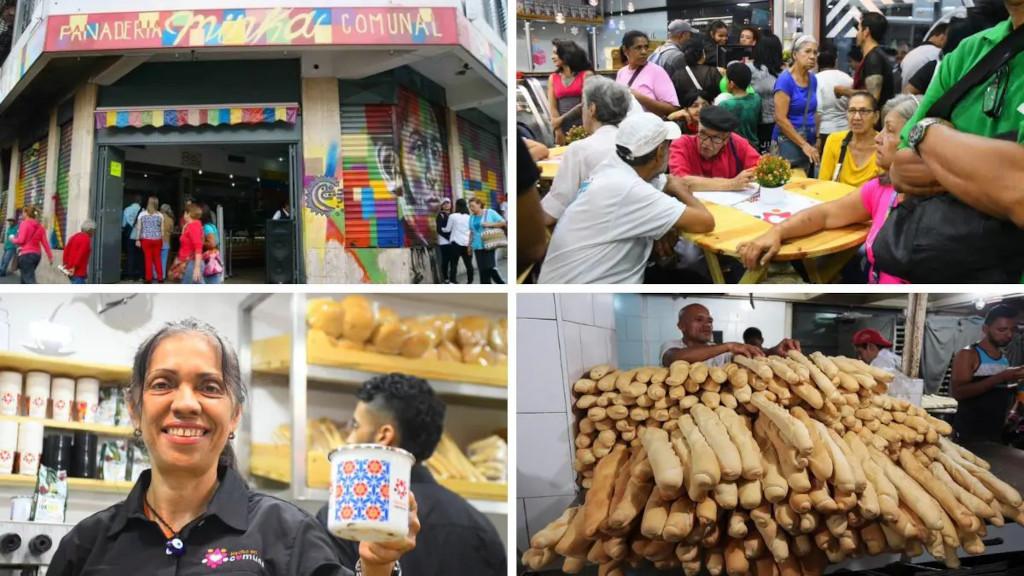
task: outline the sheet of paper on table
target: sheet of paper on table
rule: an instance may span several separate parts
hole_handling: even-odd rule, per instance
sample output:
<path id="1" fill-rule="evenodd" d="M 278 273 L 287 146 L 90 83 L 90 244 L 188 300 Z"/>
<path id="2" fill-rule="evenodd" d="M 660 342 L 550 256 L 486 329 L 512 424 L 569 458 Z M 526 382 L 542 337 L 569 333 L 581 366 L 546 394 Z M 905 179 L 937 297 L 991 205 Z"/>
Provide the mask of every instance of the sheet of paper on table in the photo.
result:
<path id="1" fill-rule="evenodd" d="M 802 195 L 786 191 L 780 202 L 770 204 L 762 201 L 753 200 L 756 189 L 748 189 L 740 192 L 717 192 L 713 191 L 697 192 L 694 195 L 703 202 L 710 202 L 734 207 L 754 217 L 773 224 L 782 222 L 799 212 L 815 206 L 821 202 Z"/>

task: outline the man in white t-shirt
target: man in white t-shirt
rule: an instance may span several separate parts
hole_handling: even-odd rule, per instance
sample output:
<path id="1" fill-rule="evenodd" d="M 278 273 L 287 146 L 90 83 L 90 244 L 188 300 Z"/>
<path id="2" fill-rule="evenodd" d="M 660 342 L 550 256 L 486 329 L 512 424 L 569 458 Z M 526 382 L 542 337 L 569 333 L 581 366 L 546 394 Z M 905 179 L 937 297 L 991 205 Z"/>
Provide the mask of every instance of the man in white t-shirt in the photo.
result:
<path id="1" fill-rule="evenodd" d="M 902 371 L 902 358 L 891 351 L 892 342 L 886 339 L 875 329 L 863 329 L 856 332 L 853 337 L 853 344 L 857 351 L 858 357 L 864 362 L 881 369 L 896 372 Z"/>
<path id="2" fill-rule="evenodd" d="M 677 124 L 668 122 L 651 113 L 641 113 L 627 118 L 620 123 L 615 142 L 616 154 L 600 165 L 580 188 L 575 199 L 566 209 L 554 230 L 539 279 L 540 283 L 642 283 L 647 262 L 655 240 L 674 228 L 681 232 L 707 233 L 714 229 L 714 218 L 700 202 L 692 196 L 680 178 L 668 177 L 663 190 L 650 183 L 667 169 L 669 141 L 682 135 Z"/>
<path id="3" fill-rule="evenodd" d="M 932 61 L 937 60 L 947 40 L 948 23 L 941 23 L 936 25 L 929 31 L 929 35 L 924 43 L 910 51 L 901 62 L 901 92 L 905 90 L 910 80 L 917 71 L 926 64 Z"/>
<path id="4" fill-rule="evenodd" d="M 819 72 L 815 75 L 817 80 L 817 95 L 818 109 L 821 119 L 819 126 L 820 140 L 822 147 L 829 134 L 849 130 L 849 124 L 847 116 L 848 97 L 837 98 L 834 92 L 835 86 L 853 86 L 853 78 L 841 70 L 836 69 L 836 52 L 832 47 L 820 51 L 818 59 Z"/>
<path id="5" fill-rule="evenodd" d="M 800 342 L 790 339 L 784 339 L 774 347 L 768 349 L 746 344 L 733 342 L 718 344 L 713 343 L 713 317 L 705 306 L 695 303 L 683 307 L 679 313 L 677 326 L 682 334 L 682 339 L 665 342 L 661 348 L 660 355 L 662 364 L 667 367 L 676 361 L 683 360 L 691 363 L 703 362 L 709 366 L 721 367 L 732 361 L 732 357 L 736 354 L 751 357 L 769 355 L 784 355 L 790 350 L 800 350 Z"/>

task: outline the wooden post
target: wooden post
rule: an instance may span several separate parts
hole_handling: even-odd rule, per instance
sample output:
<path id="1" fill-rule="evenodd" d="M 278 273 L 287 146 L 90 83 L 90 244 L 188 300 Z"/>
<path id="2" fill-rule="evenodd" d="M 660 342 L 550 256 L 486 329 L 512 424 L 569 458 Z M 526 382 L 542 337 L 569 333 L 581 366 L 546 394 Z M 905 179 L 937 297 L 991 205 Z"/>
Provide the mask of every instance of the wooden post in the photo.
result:
<path id="1" fill-rule="evenodd" d="M 922 353 L 924 328 L 927 311 L 927 304 L 928 294 L 920 293 L 909 293 L 908 298 L 906 329 L 902 371 L 912 378 L 918 378 L 921 372 L 920 368 Z"/>

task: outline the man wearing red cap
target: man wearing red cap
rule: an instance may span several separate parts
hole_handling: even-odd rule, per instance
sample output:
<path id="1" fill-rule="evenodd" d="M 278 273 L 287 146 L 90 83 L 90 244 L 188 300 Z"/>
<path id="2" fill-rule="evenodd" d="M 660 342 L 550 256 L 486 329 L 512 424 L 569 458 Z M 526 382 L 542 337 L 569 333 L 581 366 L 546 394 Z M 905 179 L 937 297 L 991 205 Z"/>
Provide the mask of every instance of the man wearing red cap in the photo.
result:
<path id="1" fill-rule="evenodd" d="M 896 372 L 900 371 L 902 367 L 902 358 L 891 351 L 892 342 L 883 337 L 881 333 L 873 329 L 863 329 L 856 332 L 853 337 L 853 344 L 857 351 L 858 357 L 864 362 L 881 369 Z"/>

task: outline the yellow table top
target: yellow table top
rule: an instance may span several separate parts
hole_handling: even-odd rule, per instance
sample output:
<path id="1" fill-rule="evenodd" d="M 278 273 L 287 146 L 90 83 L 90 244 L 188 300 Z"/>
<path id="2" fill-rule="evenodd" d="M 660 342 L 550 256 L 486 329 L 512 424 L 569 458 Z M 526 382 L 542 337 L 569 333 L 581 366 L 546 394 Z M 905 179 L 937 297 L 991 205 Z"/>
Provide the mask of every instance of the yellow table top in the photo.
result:
<path id="1" fill-rule="evenodd" d="M 705 234 L 687 234 L 686 237 L 700 246 L 714 252 L 734 256 L 738 255 L 737 246 L 743 242 L 753 240 L 771 228 L 771 224 L 732 207 L 709 202 L 704 203 L 715 218 L 715 230 Z M 838 229 L 829 230 L 784 242 L 774 261 L 787 261 L 826 256 L 857 246 L 865 241 L 870 226 L 866 224 L 857 224 Z M 834 200 L 856 191 L 853 187 L 841 183 L 811 179 L 793 180 L 785 186 L 786 190 L 824 202 Z"/>
<path id="2" fill-rule="evenodd" d="M 547 159 L 536 162 L 541 170 L 541 179 L 549 180 L 553 180 L 557 173 L 560 165 L 560 157 L 566 150 L 568 146 L 562 146 L 558 147 L 553 147 L 549 149 L 549 155 Z"/>

